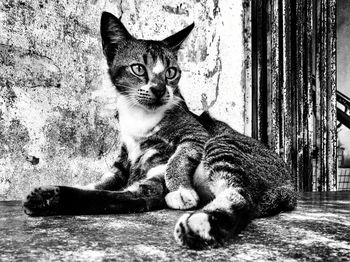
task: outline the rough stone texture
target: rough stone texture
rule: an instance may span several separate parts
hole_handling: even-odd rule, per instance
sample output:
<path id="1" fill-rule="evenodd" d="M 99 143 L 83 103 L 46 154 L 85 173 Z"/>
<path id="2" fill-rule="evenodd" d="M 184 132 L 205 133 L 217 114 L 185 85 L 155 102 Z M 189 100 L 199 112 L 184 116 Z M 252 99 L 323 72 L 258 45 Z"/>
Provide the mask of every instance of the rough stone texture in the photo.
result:
<path id="1" fill-rule="evenodd" d="M 24 215 L 19 202 L 0 202 L 0 260 L 4 262 L 9 261 L 350 261 L 350 192 L 332 192 L 330 193 L 305 193 L 301 198 L 297 210 L 290 213 L 283 213 L 277 216 L 254 220 L 245 231 L 222 247 L 200 251 L 188 250 L 177 245 L 173 239 L 172 232 L 176 220 L 184 212 L 167 210 L 138 214 L 92 216 L 62 216 L 38 218 L 32 218 Z"/>
<path id="2" fill-rule="evenodd" d="M 97 0 L 67 1 L 2 0 L 0 4 L 0 199 L 19 199 L 32 187 L 41 184 L 83 184 L 95 179 L 111 165 L 117 133 L 114 117 L 114 98 L 107 75 L 99 37 L 99 21 L 101 12 L 105 10 L 120 16 L 127 27 L 136 37 L 143 38 L 162 39 L 195 21 L 196 27 L 181 51 L 180 59 L 184 73 L 181 82 L 181 88 L 192 110 L 198 113 L 204 109 L 208 109 L 216 116 L 226 121 L 240 131 L 244 131 L 244 88 L 241 84 L 243 53 L 242 26 L 242 1 L 213 0 L 199 1 L 158 0 L 148 1 Z"/>

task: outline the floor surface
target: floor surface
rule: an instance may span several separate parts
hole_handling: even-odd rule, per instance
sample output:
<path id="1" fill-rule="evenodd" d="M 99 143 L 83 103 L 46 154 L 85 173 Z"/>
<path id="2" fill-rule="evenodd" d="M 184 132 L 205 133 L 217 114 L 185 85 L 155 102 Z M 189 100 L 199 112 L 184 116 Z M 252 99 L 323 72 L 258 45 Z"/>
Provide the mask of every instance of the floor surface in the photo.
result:
<path id="1" fill-rule="evenodd" d="M 232 240 L 223 247 L 208 250 L 196 251 L 185 249 L 177 245 L 173 239 L 172 232 L 175 222 L 182 212 L 167 210 L 138 214 L 89 216 L 62 216 L 39 218 L 28 217 L 22 211 L 20 201 L 0 202 L 0 261 L 350 261 L 350 192 L 333 192 L 331 193 L 306 193 L 302 195 L 297 209 L 293 212 L 281 214 L 277 216 L 255 220 L 244 232 Z"/>

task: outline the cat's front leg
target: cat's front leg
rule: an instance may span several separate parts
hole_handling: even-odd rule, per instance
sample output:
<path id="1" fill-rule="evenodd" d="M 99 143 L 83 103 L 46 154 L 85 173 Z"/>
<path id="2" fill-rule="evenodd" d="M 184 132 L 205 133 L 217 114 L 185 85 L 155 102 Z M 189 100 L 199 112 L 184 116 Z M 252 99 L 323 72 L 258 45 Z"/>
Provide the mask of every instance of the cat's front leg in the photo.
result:
<path id="1" fill-rule="evenodd" d="M 46 216 L 53 215 L 57 214 L 59 209 L 62 202 L 60 198 L 60 186 L 44 186 L 42 187 L 38 187 L 32 190 L 26 197 L 23 203 L 23 207 L 24 211 L 27 215 L 34 216 Z"/>
<path id="2" fill-rule="evenodd" d="M 115 162 L 113 166 L 109 172 L 105 173 L 99 181 L 91 183 L 87 185 L 81 186 L 75 186 L 82 189 L 90 189 L 105 190 L 109 190 L 114 191 L 119 190 L 125 186 L 127 182 L 129 176 L 129 172 L 128 169 L 118 162 Z"/>
<path id="3" fill-rule="evenodd" d="M 165 185 L 163 176 L 153 176 L 153 177 L 143 180 L 125 190 L 121 191 L 93 190 L 80 189 L 75 187 L 59 186 L 48 186 L 35 188 L 26 198 L 23 204 L 24 212 L 31 216 L 67 215 L 105 214 L 139 212 L 147 211 L 164 208 L 166 206 L 164 198 L 167 191 Z"/>
<path id="4" fill-rule="evenodd" d="M 166 185 L 170 192 L 166 195 L 165 199 L 168 207 L 175 209 L 180 209 L 184 210 L 193 208 L 197 206 L 199 202 L 199 198 L 197 192 L 193 189 L 192 182 L 194 173 L 200 162 L 202 155 L 203 148 L 194 143 L 187 142 L 187 143 L 180 144 L 174 154 L 168 161 L 165 177 Z"/>

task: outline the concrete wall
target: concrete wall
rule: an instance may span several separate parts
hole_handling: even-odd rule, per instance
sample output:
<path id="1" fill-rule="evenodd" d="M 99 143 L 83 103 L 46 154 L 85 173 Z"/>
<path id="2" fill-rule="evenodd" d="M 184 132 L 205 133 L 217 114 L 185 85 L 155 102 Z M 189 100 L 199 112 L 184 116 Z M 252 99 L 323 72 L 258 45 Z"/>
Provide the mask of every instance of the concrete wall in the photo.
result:
<path id="1" fill-rule="evenodd" d="M 184 46 L 180 57 L 183 73 L 181 88 L 184 95 L 193 111 L 199 113 L 204 109 L 209 109 L 217 117 L 226 121 L 239 131 L 245 130 L 245 109 L 244 99 L 245 89 L 242 85 L 243 46 L 242 31 L 242 1 L 218 0 L 186 1 L 162 0 L 143 1 L 103 0 L 68 1 L 4 0 L 0 2 L 0 200 L 19 199 L 32 187 L 44 184 L 84 184 L 96 179 L 105 171 L 112 162 L 118 132 L 113 118 L 115 106 L 110 84 L 107 75 L 99 37 L 99 22 L 101 11 L 106 10 L 120 17 L 130 32 L 140 38 L 161 39 L 179 30 L 194 21 L 196 27 Z"/>

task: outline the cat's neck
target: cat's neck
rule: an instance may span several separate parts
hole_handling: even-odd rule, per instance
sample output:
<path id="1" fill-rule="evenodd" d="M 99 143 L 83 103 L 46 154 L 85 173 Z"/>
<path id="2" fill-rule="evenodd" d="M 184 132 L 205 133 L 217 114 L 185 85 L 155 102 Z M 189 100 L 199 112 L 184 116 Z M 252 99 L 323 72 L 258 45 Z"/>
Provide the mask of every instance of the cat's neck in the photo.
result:
<path id="1" fill-rule="evenodd" d="M 130 104 L 124 96 L 119 96 L 117 100 L 117 105 L 119 124 L 120 133 L 124 136 L 128 136 L 136 138 L 144 137 L 148 136 L 153 133 L 159 123 L 163 118 L 165 114 L 165 110 L 160 110 L 152 112 L 148 111 L 144 109 L 139 106 L 134 106 Z"/>

